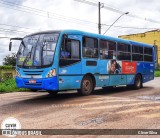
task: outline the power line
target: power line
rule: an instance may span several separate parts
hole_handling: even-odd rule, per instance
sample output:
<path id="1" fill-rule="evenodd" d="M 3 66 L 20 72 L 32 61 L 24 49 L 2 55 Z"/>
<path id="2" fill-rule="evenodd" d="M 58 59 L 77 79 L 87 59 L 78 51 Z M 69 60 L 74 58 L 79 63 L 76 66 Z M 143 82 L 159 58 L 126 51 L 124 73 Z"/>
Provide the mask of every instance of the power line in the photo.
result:
<path id="1" fill-rule="evenodd" d="M 11 27 L 20 28 L 30 30 L 37 30 L 38 31 L 40 29 L 33 29 L 25 27 L 19 26 L 8 24 L 0 24 L 0 26 L 5 26 L 9 27 L 7 26 Z"/>
<path id="2" fill-rule="evenodd" d="M 0 0 L 0 3 L 4 5 L 6 5 L 10 7 L 15 10 L 21 11 L 34 14 L 40 16 L 46 17 L 48 18 L 52 18 L 56 19 L 54 18 L 61 20 L 69 22 L 74 22 L 78 24 L 82 24 L 86 26 L 88 25 L 85 24 L 84 23 L 84 22 L 88 24 L 90 24 L 94 25 L 98 24 L 90 21 L 82 20 L 75 18 L 65 16 L 55 13 L 49 12 L 42 10 L 33 8 L 26 6 L 19 5 L 11 2 L 3 1 L 5 0 Z M 21 9 L 17 9 L 17 7 L 19 8 Z M 89 25 L 90 26 L 92 25 Z"/>
<path id="3" fill-rule="evenodd" d="M 32 33 L 32 32 L 20 31 L 9 29 L 0 28 L 0 31 L 6 31 L 17 32 L 28 33 Z"/>
<path id="4" fill-rule="evenodd" d="M 125 12 L 126 11 L 122 11 L 116 8 L 114 8 L 110 6 L 105 3 L 101 2 L 103 3 L 103 8 L 107 10 L 109 10 L 113 12 L 119 13 L 120 14 L 124 14 Z M 139 16 L 131 13 L 132 14 L 128 14 L 127 16 L 139 19 L 147 21 L 154 23 L 160 23 L 160 21 L 152 20 L 154 19 L 144 18 Z M 87 4 L 94 6 L 98 6 L 98 1 L 93 0 L 95 1 L 94 2 L 85 0 L 74 0 L 76 1 Z"/>
<path id="5" fill-rule="evenodd" d="M 127 28 L 132 29 L 150 29 L 155 30 L 160 28 L 153 28 L 141 27 L 133 27 L 121 26 L 113 26 L 111 27 L 122 28 L 129 29 Z M 109 26 L 111 25 L 102 24 L 102 29 L 103 28 L 105 28 L 103 26 Z"/>

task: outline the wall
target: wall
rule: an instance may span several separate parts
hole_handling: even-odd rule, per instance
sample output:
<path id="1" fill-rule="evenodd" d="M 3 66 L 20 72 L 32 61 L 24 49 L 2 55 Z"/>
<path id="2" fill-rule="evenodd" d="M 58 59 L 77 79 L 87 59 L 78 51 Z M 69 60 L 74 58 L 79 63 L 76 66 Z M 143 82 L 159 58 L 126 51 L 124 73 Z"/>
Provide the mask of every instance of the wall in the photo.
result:
<path id="1" fill-rule="evenodd" d="M 16 74 L 15 68 L 14 67 L 10 67 L 0 66 L 0 81 L 2 81 L 10 78 L 14 78 Z"/>

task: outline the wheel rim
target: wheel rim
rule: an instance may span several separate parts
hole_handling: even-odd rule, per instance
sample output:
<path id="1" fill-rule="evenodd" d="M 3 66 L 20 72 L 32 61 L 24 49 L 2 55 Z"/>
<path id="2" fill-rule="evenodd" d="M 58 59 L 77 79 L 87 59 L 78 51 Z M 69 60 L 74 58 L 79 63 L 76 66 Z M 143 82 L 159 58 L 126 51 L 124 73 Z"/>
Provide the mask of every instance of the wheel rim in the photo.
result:
<path id="1" fill-rule="evenodd" d="M 83 84 L 83 88 L 85 92 L 89 92 L 91 88 L 91 82 L 88 80 L 84 80 Z"/>

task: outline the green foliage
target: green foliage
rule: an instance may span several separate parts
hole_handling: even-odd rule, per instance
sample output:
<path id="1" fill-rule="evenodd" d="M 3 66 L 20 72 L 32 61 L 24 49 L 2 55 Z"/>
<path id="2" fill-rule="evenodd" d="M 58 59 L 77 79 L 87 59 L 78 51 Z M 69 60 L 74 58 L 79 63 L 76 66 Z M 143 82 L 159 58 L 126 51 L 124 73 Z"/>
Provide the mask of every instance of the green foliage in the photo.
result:
<path id="1" fill-rule="evenodd" d="M 154 76 L 156 77 L 160 77 L 160 70 L 155 70 L 155 72 Z"/>
<path id="2" fill-rule="evenodd" d="M 9 92 L 22 91 L 26 91 L 27 89 L 20 88 L 22 89 L 20 89 L 16 87 L 16 83 L 14 78 L 10 78 L 12 79 L 9 79 L 3 82 L 0 82 L 0 92 Z"/>
<path id="3" fill-rule="evenodd" d="M 11 55 L 7 55 L 3 60 L 3 62 L 4 60 L 3 65 L 16 66 L 16 53 L 12 53 Z"/>
<path id="4" fill-rule="evenodd" d="M 14 67 L 13 66 L 5 65 L 4 66 L 0 66 L 0 69 L 6 69 L 11 70 L 9 69 L 14 69 Z"/>

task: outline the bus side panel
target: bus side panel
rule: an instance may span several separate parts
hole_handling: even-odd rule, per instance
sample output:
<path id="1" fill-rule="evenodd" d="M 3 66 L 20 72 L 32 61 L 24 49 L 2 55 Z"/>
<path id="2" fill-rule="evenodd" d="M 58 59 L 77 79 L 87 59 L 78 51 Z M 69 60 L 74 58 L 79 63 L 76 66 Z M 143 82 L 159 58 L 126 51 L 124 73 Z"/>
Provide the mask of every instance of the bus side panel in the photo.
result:
<path id="1" fill-rule="evenodd" d="M 105 87 L 109 85 L 109 75 L 95 75 L 96 83 L 96 87 Z"/>
<path id="2" fill-rule="evenodd" d="M 95 79 L 96 77 L 96 86 L 99 87 L 105 87 L 109 85 L 109 80 L 108 69 L 107 65 L 108 67 L 108 60 L 104 60 L 100 59 L 99 61 L 98 59 L 98 67 L 99 73 L 98 71 L 99 75 L 96 75 Z"/>
<path id="3" fill-rule="evenodd" d="M 82 77 L 81 72 L 81 62 L 77 63 L 75 63 L 75 64 L 64 67 L 60 67 L 59 70 L 59 90 L 72 89 L 79 89 L 81 84 Z"/>
<path id="4" fill-rule="evenodd" d="M 152 63 L 143 62 L 139 62 L 138 64 L 137 62 L 137 71 L 136 71 L 138 75 L 138 73 L 142 74 L 142 79 L 143 83 L 147 82 L 154 79 L 154 64 Z"/>
<path id="5" fill-rule="evenodd" d="M 134 83 L 135 75 L 127 75 L 127 85 L 133 85 Z"/>
<path id="6" fill-rule="evenodd" d="M 75 76 L 68 75 L 70 76 L 59 76 L 59 90 L 75 89 L 79 89 L 81 84 L 82 76 L 78 76 L 74 75 Z"/>
<path id="7" fill-rule="evenodd" d="M 152 63 L 143 63 L 143 65 L 144 69 L 143 67 L 144 72 L 143 79 L 143 83 L 147 82 L 154 79 L 154 64 Z"/>

